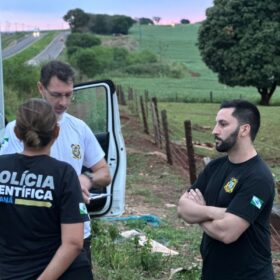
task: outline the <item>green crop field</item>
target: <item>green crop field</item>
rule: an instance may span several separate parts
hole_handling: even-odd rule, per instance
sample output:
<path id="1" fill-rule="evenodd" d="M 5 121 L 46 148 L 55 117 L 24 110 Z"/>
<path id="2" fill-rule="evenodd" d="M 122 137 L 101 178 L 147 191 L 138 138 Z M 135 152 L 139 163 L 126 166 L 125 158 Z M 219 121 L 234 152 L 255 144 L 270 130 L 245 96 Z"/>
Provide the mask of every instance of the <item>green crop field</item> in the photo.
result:
<path id="1" fill-rule="evenodd" d="M 130 36 L 138 42 L 139 49 L 143 50 L 146 49 L 156 53 L 162 62 L 171 63 L 175 62 L 180 63 L 184 63 L 188 70 L 188 74 L 183 79 L 175 79 L 163 77 L 156 78 L 124 77 L 111 77 L 117 84 L 121 84 L 125 89 L 131 87 L 141 95 L 145 90 L 149 90 L 150 96 L 157 96 L 161 101 L 182 102 L 209 102 L 210 98 L 210 92 L 212 92 L 213 102 L 219 102 L 224 99 L 240 98 L 248 99 L 254 102 L 258 102 L 260 98 L 256 88 L 250 87 L 246 88 L 240 87 L 228 87 L 218 82 L 217 75 L 208 68 L 201 59 L 197 45 L 197 41 L 199 24 L 193 24 L 191 25 L 161 26 L 152 25 L 148 26 L 143 25 L 139 26 L 135 25 L 130 31 Z M 280 103 L 279 89 L 274 94 L 271 100 L 271 104 L 275 105 Z"/>
<path id="2" fill-rule="evenodd" d="M 136 40 L 140 49 L 147 49 L 157 54 L 161 60 L 167 63 L 177 62 L 181 62 L 185 64 L 189 71 L 189 75 L 182 79 L 175 79 L 163 77 L 157 78 L 143 78 L 137 77 L 113 78 L 116 83 L 122 85 L 125 90 L 130 86 L 139 95 L 144 95 L 144 91 L 148 90 L 150 98 L 156 96 L 159 102 L 159 110 L 166 109 L 170 126 L 173 130 L 173 139 L 177 141 L 184 141 L 184 129 L 183 124 L 185 120 L 191 120 L 193 127 L 193 140 L 202 143 L 213 143 L 213 138 L 211 132 L 215 122 L 215 116 L 221 101 L 227 99 L 242 98 L 257 103 L 260 99 L 257 89 L 252 87 L 248 88 L 238 87 L 231 88 L 219 83 L 217 77 L 204 63 L 201 59 L 197 45 L 197 41 L 199 24 L 191 25 L 161 26 L 134 26 L 131 30 L 130 36 Z M 259 108 L 262 115 L 262 124 L 259 135 L 256 140 L 256 146 L 259 152 L 268 162 L 278 180 L 280 179 L 279 155 L 280 153 L 280 137 L 278 132 L 280 108 L 280 98 L 279 89 L 276 90 L 270 102 L 272 106 L 266 107 L 260 106 Z M 215 156 L 215 153 L 196 148 L 196 152 L 203 155 Z M 212 92 L 212 103 L 210 103 L 210 92 Z"/>

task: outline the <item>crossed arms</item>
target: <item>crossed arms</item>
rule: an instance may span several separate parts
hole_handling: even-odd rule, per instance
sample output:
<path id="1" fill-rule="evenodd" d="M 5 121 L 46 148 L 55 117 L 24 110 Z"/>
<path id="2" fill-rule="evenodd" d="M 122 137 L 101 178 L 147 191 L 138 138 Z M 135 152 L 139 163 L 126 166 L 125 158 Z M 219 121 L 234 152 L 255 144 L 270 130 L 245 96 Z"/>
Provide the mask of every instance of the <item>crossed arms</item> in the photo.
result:
<path id="1" fill-rule="evenodd" d="M 241 218 L 236 215 L 226 212 L 226 208 L 217 207 L 213 206 L 207 206 L 203 196 L 199 189 L 192 189 L 188 192 L 185 192 L 180 198 L 177 211 L 178 211 L 178 216 L 188 223 L 193 224 L 199 224 L 207 235 L 226 244 L 229 244 L 237 240 L 242 234 L 250 225 L 245 219 Z"/>

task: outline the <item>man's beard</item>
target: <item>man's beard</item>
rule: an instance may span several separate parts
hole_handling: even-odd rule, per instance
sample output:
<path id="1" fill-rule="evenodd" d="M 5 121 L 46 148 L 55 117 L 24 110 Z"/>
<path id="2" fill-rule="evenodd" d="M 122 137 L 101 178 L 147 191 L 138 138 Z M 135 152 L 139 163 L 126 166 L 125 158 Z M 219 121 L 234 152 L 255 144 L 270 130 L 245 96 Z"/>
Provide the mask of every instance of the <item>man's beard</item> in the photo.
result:
<path id="1" fill-rule="evenodd" d="M 227 152 L 233 147 L 234 147 L 237 141 L 237 139 L 240 127 L 238 126 L 234 132 L 227 138 L 223 140 L 220 138 L 216 137 L 214 138 L 220 141 L 220 143 L 216 143 L 216 150 L 219 152 Z"/>

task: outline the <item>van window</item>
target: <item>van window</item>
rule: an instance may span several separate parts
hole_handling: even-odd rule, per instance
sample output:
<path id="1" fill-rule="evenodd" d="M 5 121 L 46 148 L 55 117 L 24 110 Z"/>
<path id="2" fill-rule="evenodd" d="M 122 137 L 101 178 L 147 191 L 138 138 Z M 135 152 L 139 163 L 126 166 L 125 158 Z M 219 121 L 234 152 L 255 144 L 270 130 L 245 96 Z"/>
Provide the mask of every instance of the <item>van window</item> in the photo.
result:
<path id="1" fill-rule="evenodd" d="M 100 133 L 108 131 L 108 126 L 107 101 L 107 97 L 106 90 L 104 86 L 98 86 L 96 87 L 92 87 L 80 89 L 75 91 L 74 96 L 74 101 L 73 101 L 70 109 L 70 113 L 79 118 L 85 121 L 90 127 L 94 133 Z"/>

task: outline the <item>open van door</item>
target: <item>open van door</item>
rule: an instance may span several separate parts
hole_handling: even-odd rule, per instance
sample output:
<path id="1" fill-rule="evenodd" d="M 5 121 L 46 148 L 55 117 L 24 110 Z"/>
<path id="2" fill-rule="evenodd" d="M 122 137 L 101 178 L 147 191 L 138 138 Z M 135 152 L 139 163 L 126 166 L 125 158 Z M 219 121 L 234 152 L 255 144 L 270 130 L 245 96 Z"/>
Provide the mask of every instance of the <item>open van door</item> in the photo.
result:
<path id="1" fill-rule="evenodd" d="M 92 189 L 91 192 L 93 198 L 88 206 L 89 216 L 119 216 L 124 212 L 125 200 L 126 165 L 126 153 L 124 141 L 121 130 L 121 126 L 118 103 L 115 86 L 112 81 L 108 80 L 82 83 L 74 86 L 74 90 L 75 98 L 70 108 L 69 112 L 75 116 L 85 121 L 92 130 L 104 151 L 106 156 L 105 157 L 109 167 L 112 180 L 111 184 L 102 189 Z"/>

